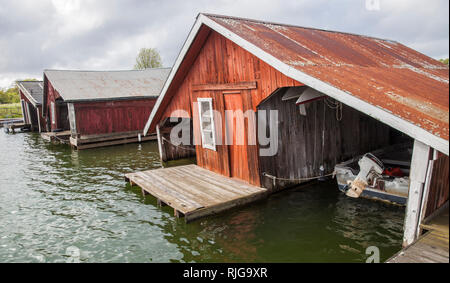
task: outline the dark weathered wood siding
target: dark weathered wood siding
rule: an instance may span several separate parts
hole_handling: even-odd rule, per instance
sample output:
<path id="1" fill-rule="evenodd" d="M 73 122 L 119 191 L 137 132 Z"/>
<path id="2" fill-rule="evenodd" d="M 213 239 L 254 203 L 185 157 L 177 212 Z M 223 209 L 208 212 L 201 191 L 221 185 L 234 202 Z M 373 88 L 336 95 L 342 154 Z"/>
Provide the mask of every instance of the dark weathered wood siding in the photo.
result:
<path id="1" fill-rule="evenodd" d="M 41 129 L 45 129 L 45 125 L 44 121 L 45 121 L 44 117 L 42 115 L 42 108 L 40 105 L 36 107 L 33 105 L 25 94 L 23 94 L 22 90 L 19 90 L 21 100 L 25 100 L 27 107 L 29 107 L 30 113 L 30 121 L 32 128 L 32 130 L 36 130 L 35 131 L 39 130 L 39 120 L 41 124 Z"/>
<path id="2" fill-rule="evenodd" d="M 297 179 L 319 176 L 321 172 L 319 168 L 323 163 L 325 174 L 333 172 L 335 164 L 364 153 L 390 144 L 390 127 L 350 107 L 343 106 L 342 118 L 339 122 L 336 117 L 336 110 L 328 108 L 323 99 L 305 104 L 307 116 L 302 116 L 299 112 L 299 108 L 295 103 L 295 99 L 282 101 L 283 92 L 282 90 L 260 104 L 258 110 L 267 110 L 267 120 L 269 120 L 269 110 L 278 110 L 279 129 L 278 140 L 278 150 L 274 156 L 259 156 L 260 173 L 266 173 L 280 178 Z M 277 181 L 275 188 L 272 179 L 265 177 L 261 177 L 263 186 L 272 189 L 296 183 Z"/>
<path id="3" fill-rule="evenodd" d="M 160 136 L 158 136 L 158 141 L 161 147 L 161 151 L 160 153 L 161 157 L 161 161 L 165 162 L 168 161 L 181 159 L 195 157 L 195 147 L 193 144 L 193 136 L 192 134 L 193 130 L 193 126 L 192 119 L 188 118 L 183 118 L 179 119 L 176 119 L 176 122 L 171 122 L 169 118 L 160 128 Z M 171 132 L 174 128 L 173 127 L 181 122 L 181 119 L 185 119 L 184 120 L 181 125 L 189 125 L 189 132 L 191 133 L 189 139 L 189 144 L 174 145 L 171 141 Z M 180 139 L 182 134 L 178 133 Z"/>

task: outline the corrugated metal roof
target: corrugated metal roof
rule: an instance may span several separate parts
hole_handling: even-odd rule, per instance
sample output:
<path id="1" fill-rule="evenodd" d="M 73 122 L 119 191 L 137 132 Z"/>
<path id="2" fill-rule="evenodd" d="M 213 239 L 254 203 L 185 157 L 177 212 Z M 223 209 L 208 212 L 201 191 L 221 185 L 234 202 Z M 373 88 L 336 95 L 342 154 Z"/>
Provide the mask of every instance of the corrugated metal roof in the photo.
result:
<path id="1" fill-rule="evenodd" d="M 153 69 L 118 71 L 86 71 L 64 70 L 45 70 L 44 74 L 65 101 L 91 101 L 120 99 L 150 97 L 158 97 L 171 68 L 155 68 Z"/>
<path id="2" fill-rule="evenodd" d="M 412 123 L 431 133 L 448 141 L 449 137 L 449 68 L 440 62 L 420 53 L 397 42 L 365 36 L 271 23 L 232 17 L 203 14 L 208 18 L 245 40 L 293 68 L 356 97 Z"/>
<path id="3" fill-rule="evenodd" d="M 27 97 L 34 105 L 38 105 L 42 104 L 43 96 L 43 82 L 41 81 L 17 81 L 17 85 Z"/>

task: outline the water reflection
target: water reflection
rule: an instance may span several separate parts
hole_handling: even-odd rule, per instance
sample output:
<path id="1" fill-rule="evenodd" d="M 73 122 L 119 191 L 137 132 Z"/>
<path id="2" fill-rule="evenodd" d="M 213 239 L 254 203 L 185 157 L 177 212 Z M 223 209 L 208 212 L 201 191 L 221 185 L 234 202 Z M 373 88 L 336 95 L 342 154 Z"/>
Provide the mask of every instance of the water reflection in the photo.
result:
<path id="1" fill-rule="evenodd" d="M 67 145 L 58 145 L 46 143 L 35 133 L 7 135 L 2 132 L 0 138 L 0 261 L 53 262 L 69 261 L 74 247 L 79 249 L 79 261 L 84 262 L 255 262 L 267 261 L 286 262 L 335 262 L 344 261 L 363 262 L 365 258 L 365 248 L 369 245 L 380 246 L 382 258 L 387 258 L 401 247 L 403 209 L 367 200 L 355 200 L 346 198 L 337 191 L 334 182 L 316 184 L 273 195 L 268 199 L 234 210 L 188 224 L 173 217 L 173 211 L 170 207 L 158 208 L 155 199 L 150 196 L 143 197 L 139 188 L 127 185 L 124 180 L 124 173 L 161 167 L 156 143 L 152 142 L 80 151 L 71 150 Z"/>

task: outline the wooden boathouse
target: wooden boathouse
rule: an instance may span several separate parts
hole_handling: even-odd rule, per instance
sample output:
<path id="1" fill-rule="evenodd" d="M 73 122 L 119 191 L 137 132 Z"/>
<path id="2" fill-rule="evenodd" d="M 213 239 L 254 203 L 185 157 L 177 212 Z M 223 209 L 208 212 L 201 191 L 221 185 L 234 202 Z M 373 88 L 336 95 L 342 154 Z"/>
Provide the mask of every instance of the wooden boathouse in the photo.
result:
<path id="1" fill-rule="evenodd" d="M 60 136 L 70 137 L 70 144 L 77 149 L 82 149 L 128 143 L 154 139 L 154 136 L 141 137 L 142 130 L 146 119 L 150 113 L 169 73 L 170 68 L 155 68 L 155 69 L 120 71 L 81 71 L 59 70 L 45 70 L 44 75 L 43 112 L 45 116 L 47 134 L 49 138 Z"/>
<path id="2" fill-rule="evenodd" d="M 315 178 L 332 174 L 336 164 L 345 160 L 385 146 L 401 143 L 409 143 L 412 149 L 410 156 L 409 195 L 405 220 L 404 246 L 408 246 L 420 236 L 422 230 L 420 224 L 430 215 L 448 202 L 449 106 L 449 70 L 447 66 L 397 42 L 365 36 L 217 15 L 199 14 L 150 115 L 143 134 L 157 132 L 161 157 L 165 161 L 195 154 L 197 165 L 188 169 L 177 168 L 185 173 L 172 183 L 172 168 L 127 174 L 126 178 L 163 202 L 177 208 L 174 202 L 191 200 L 197 194 L 212 194 L 215 188 L 204 184 L 220 183 L 215 176 L 225 176 L 229 182 L 236 182 L 266 189 L 265 194 Z M 183 143 L 178 144 L 171 139 L 181 134 L 191 134 Z M 245 139 L 238 143 L 236 138 L 242 132 Z M 196 174 L 197 169 L 211 174 Z M 244 199 L 252 194 L 248 194 L 233 200 Z M 185 132 L 179 130 L 179 125 L 184 125 Z M 176 200 L 167 198 L 164 194 L 172 196 Z M 213 204 L 208 211 L 214 212 Z M 229 111 L 237 116 L 228 116 Z"/>
<path id="3" fill-rule="evenodd" d="M 23 124 L 27 127 L 34 131 L 41 131 L 44 127 L 45 123 L 42 113 L 43 87 L 43 81 L 17 81 L 16 84 L 18 88 L 21 102 L 21 107 L 23 120 Z"/>

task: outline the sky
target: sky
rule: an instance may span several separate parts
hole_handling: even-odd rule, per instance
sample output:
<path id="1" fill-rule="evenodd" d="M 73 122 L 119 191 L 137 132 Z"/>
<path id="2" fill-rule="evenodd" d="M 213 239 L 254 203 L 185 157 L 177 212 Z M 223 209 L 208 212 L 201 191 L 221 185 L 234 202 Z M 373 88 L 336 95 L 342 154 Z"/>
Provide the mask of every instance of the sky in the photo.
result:
<path id="1" fill-rule="evenodd" d="M 0 0 L 0 88 L 10 87 L 15 80 L 29 78 L 42 79 L 43 69 L 120 70 L 132 69 L 139 49 L 143 47 L 156 48 L 160 53 L 165 67 L 172 66 L 199 12 L 242 17 L 288 24 L 347 32 L 395 40 L 436 59 L 449 57 L 449 0 L 296 0 L 195 0 L 5 0 Z"/>

